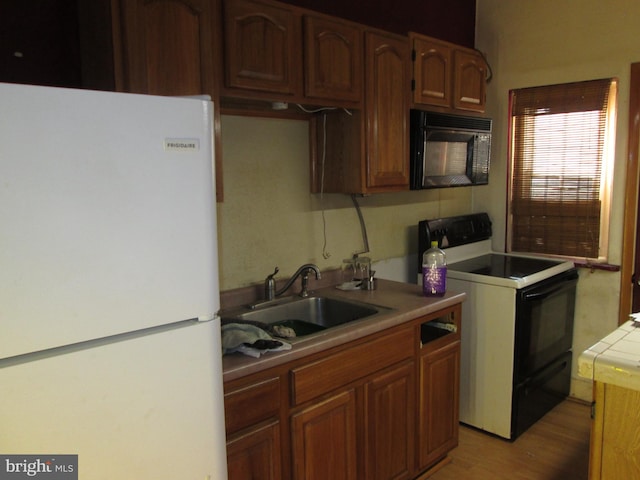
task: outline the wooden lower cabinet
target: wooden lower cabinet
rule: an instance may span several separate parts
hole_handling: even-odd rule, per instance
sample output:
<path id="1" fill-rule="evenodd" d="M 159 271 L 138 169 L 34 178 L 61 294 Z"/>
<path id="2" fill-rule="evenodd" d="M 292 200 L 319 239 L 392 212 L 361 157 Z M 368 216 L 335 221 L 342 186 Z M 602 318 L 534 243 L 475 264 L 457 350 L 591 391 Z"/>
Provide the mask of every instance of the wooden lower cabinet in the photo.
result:
<path id="1" fill-rule="evenodd" d="M 635 479 L 640 478 L 640 433 L 640 391 L 600 382 L 594 382 L 594 390 L 595 406 L 592 423 L 589 474 L 589 480 L 604 480 Z"/>
<path id="2" fill-rule="evenodd" d="M 420 383 L 419 428 L 418 432 L 419 440 L 419 464 L 421 469 L 428 468 L 458 445 L 459 400 L 460 341 L 456 341 L 420 357 Z"/>
<path id="3" fill-rule="evenodd" d="M 365 384 L 364 388 L 365 408 L 364 406 L 365 417 L 363 433 L 363 449 L 365 458 L 362 478 L 374 480 L 403 479 L 411 478 L 413 469 L 414 436 L 415 428 L 413 401 L 415 391 L 413 378 L 414 362 L 404 362 L 381 373 Z"/>
<path id="4" fill-rule="evenodd" d="M 292 434 L 293 464 L 293 478 L 297 480 L 324 480 L 328 479 L 347 480 L 357 479 L 356 397 L 355 390 L 350 389 L 337 394 L 310 406 L 293 415 L 291 424 Z"/>
<path id="5" fill-rule="evenodd" d="M 442 461 L 458 442 L 458 395 L 460 356 L 460 303 L 431 314 L 339 347 L 288 363 L 249 377 L 225 383 L 225 409 L 227 432 L 227 446 L 230 480 L 260 479 L 307 480 L 405 480 L 416 478 Z M 430 331 L 426 337 L 424 325 L 433 321 L 455 325 L 454 331 Z"/>
<path id="6" fill-rule="evenodd" d="M 227 452 L 228 478 L 232 480 L 278 480 L 282 479 L 280 405 L 281 381 L 278 375 L 270 373 L 262 377 L 242 383 L 225 385 L 225 423 L 227 439 Z"/>
<path id="7" fill-rule="evenodd" d="M 411 478 L 413 467 L 414 397 L 413 362 L 408 361 L 383 371 L 362 383 L 323 399 L 303 409 L 292 417 L 294 480 L 354 479 L 381 480 Z"/>
<path id="8" fill-rule="evenodd" d="M 280 480 L 282 477 L 280 459 L 280 427 L 279 422 L 273 422 L 256 428 L 237 436 L 227 442 L 227 452 L 228 478 L 236 480 Z"/>

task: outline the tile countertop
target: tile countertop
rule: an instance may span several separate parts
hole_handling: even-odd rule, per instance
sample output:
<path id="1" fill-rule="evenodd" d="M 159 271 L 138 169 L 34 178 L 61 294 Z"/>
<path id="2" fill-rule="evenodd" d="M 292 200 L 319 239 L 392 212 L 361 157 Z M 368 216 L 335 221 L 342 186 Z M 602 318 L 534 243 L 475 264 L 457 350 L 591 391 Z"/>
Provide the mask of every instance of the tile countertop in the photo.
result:
<path id="1" fill-rule="evenodd" d="M 586 350 L 579 356 L 578 365 L 578 373 L 581 377 L 630 389 L 640 391 L 640 327 L 634 326 L 634 321 L 629 321 Z"/>
<path id="2" fill-rule="evenodd" d="M 234 380 L 320 351 L 328 349 L 395 326 L 461 302 L 465 299 L 465 294 L 448 291 L 444 297 L 423 297 L 420 285 L 377 279 L 377 289 L 369 291 L 364 290 L 344 291 L 329 286 L 309 293 L 315 295 L 346 299 L 386 307 L 383 311 L 373 316 L 329 329 L 310 336 L 296 338 L 291 343 L 293 349 L 286 351 L 265 353 L 258 359 L 238 353 L 223 356 L 223 381 Z"/>

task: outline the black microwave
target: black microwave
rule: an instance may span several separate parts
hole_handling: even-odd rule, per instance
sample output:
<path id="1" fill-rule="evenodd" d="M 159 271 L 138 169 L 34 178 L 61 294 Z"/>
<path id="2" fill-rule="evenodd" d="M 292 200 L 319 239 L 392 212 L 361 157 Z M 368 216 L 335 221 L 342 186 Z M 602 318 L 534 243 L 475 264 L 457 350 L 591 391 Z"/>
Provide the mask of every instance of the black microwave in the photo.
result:
<path id="1" fill-rule="evenodd" d="M 410 180 L 411 190 L 488 184 L 490 156 L 492 120 L 484 117 L 475 117 L 414 110 L 410 111 Z"/>

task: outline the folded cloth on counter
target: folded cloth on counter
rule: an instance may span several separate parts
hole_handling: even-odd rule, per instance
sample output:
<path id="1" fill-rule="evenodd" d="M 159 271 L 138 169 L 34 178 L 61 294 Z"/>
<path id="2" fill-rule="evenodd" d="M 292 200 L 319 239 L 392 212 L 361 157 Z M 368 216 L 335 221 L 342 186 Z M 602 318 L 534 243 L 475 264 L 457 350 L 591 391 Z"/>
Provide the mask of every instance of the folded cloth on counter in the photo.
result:
<path id="1" fill-rule="evenodd" d="M 258 358 L 264 353 L 271 351 L 276 351 L 291 350 L 291 345 L 285 342 L 273 339 L 265 330 L 254 325 L 239 323 L 228 323 L 221 326 L 222 334 L 222 342 L 223 354 L 227 354 L 237 352 L 253 357 Z"/>

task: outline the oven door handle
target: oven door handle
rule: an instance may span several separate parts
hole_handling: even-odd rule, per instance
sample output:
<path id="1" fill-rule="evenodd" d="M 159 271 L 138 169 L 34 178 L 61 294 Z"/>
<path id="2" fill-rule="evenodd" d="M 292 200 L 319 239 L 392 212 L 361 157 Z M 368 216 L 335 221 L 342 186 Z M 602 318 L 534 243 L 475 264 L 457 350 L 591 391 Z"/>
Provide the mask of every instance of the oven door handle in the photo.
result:
<path id="1" fill-rule="evenodd" d="M 543 300 L 548 297 L 566 288 L 568 284 L 563 284 L 547 288 L 547 289 L 530 293 L 525 293 L 523 297 L 524 301 L 532 301 Z M 573 284 L 574 280 L 570 280 Z"/>

